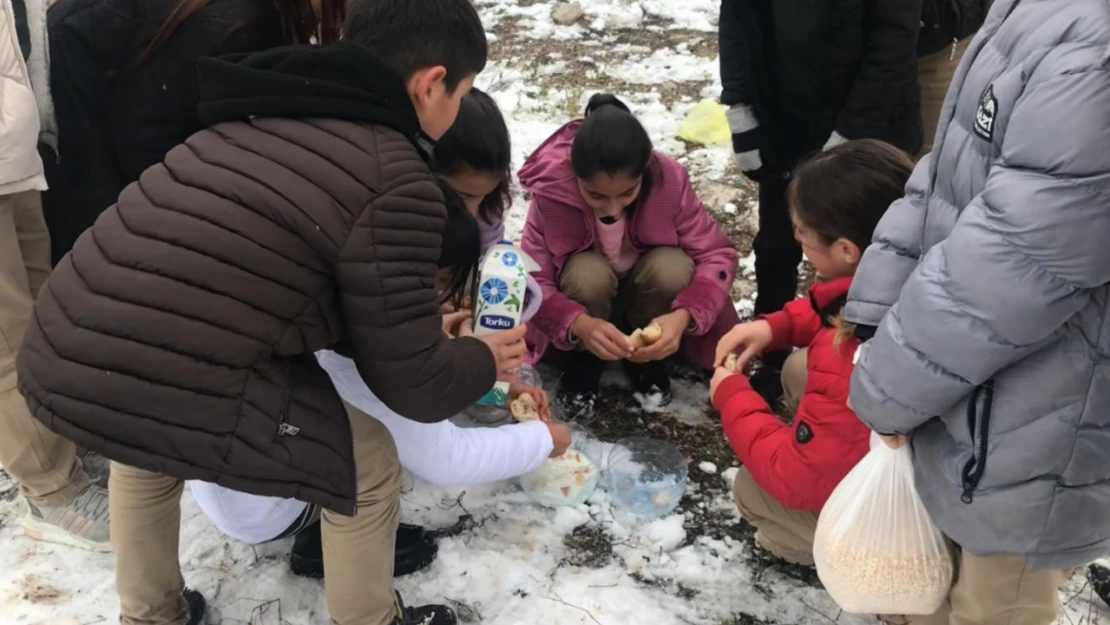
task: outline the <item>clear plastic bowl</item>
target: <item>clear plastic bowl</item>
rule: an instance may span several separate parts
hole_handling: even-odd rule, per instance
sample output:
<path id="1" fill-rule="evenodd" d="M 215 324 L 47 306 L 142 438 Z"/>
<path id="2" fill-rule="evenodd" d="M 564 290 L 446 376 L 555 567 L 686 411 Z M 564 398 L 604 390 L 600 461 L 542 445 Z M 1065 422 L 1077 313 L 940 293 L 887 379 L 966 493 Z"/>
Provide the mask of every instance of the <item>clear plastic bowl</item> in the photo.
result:
<path id="1" fill-rule="evenodd" d="M 562 457 L 549 459 L 538 469 L 519 478 L 520 485 L 531 500 L 542 506 L 553 508 L 568 506 L 576 506 L 587 501 L 596 490 L 602 471 L 602 443 L 585 429 L 571 424 L 572 442 L 566 453 Z"/>
<path id="2" fill-rule="evenodd" d="M 502 425 L 513 421 L 512 414 L 507 406 L 488 404 L 473 404 L 464 410 L 465 415 L 477 424 L 491 426 Z M 520 369 L 521 382 L 538 388 L 543 388 L 543 379 L 539 372 L 529 365 L 522 365 Z"/>
<path id="3" fill-rule="evenodd" d="M 686 488 L 688 469 L 686 458 L 676 446 L 666 441 L 640 437 L 622 439 L 615 445 L 608 456 L 607 479 L 609 494 L 617 507 L 642 517 L 660 517 L 671 513 L 677 508 Z"/>

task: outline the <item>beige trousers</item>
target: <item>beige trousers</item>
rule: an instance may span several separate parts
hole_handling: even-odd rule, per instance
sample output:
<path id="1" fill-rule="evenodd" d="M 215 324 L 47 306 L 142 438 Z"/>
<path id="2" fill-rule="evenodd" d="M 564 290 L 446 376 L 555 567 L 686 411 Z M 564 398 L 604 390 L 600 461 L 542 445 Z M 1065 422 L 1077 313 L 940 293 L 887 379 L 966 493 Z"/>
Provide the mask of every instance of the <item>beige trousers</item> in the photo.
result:
<path id="1" fill-rule="evenodd" d="M 734 497 L 742 517 L 758 529 L 757 542 L 765 549 L 779 558 L 796 564 L 813 565 L 813 543 L 818 514 L 811 511 L 800 511 L 787 509 L 759 486 L 746 468 L 741 468 L 734 481 Z M 798 349 L 787 358 L 782 370 L 783 400 L 786 410 L 795 412 L 803 394 L 807 375 L 808 349 Z"/>
<path id="2" fill-rule="evenodd" d="M 642 255 L 625 278 L 621 279 L 613 272 L 604 256 L 596 252 L 584 252 L 574 255 L 568 260 L 560 278 L 560 290 L 568 297 L 586 307 L 590 316 L 611 321 L 620 314 L 627 314 L 629 322 L 635 327 L 644 327 L 654 319 L 671 311 L 671 306 L 676 296 L 690 283 L 694 275 L 694 263 L 685 252 L 678 248 L 662 247 L 650 250 Z"/>
<path id="3" fill-rule="evenodd" d="M 1018 556 L 979 557 L 956 548 L 959 553 L 957 579 L 944 606 L 935 615 L 907 617 L 883 616 L 884 621 L 898 625 L 1050 625 L 1055 619 L 1059 609 L 1059 589 L 1070 577 L 1070 571 L 1032 569 Z M 797 564 L 813 565 L 812 549 L 819 513 L 787 509 L 759 487 L 746 469 L 741 469 L 734 483 L 734 496 L 742 516 L 758 529 L 758 542 L 765 549 L 781 559 Z M 782 378 L 786 407 L 796 407 L 804 389 L 806 374 L 806 350 L 798 350 L 789 357 L 783 369 Z"/>
<path id="4" fill-rule="evenodd" d="M 981 557 L 957 548 L 957 579 L 946 602 L 935 614 L 930 616 L 882 617 L 885 622 L 901 625 L 1049 625 L 1055 621 L 1060 609 L 1059 590 L 1068 580 L 1073 572 L 1050 569 L 1034 570 L 1019 556 L 1008 555 Z"/>
<path id="5" fill-rule="evenodd" d="M 19 485 L 22 495 L 35 506 L 52 507 L 67 504 L 86 486 L 87 480 L 73 443 L 55 434 L 32 417 L 23 398 L 17 390 L 15 358 L 22 342 L 35 300 L 50 271 L 50 241 L 43 215 L 40 193 L 35 190 L 0 197 L 0 463 Z"/>
<path id="6" fill-rule="evenodd" d="M 919 59 L 918 69 L 921 99 L 921 108 L 924 131 L 924 143 L 921 154 L 924 155 L 932 150 L 944 101 L 955 72 L 972 38 L 968 37 L 956 44 L 954 49 L 948 48 Z"/>
<path id="7" fill-rule="evenodd" d="M 397 615 L 392 583 L 396 532 L 399 520 L 399 498 L 402 476 L 396 449 L 390 433 L 380 422 L 348 405 L 355 455 L 358 484 L 356 517 L 346 517 L 324 510 L 321 519 L 327 605 L 333 625 L 388 625 Z M 189 617 L 182 595 L 184 584 L 178 557 L 182 482 L 174 478 L 113 462 L 109 479 L 111 538 L 116 557 L 116 582 L 120 600 L 120 625 L 184 625 Z"/>

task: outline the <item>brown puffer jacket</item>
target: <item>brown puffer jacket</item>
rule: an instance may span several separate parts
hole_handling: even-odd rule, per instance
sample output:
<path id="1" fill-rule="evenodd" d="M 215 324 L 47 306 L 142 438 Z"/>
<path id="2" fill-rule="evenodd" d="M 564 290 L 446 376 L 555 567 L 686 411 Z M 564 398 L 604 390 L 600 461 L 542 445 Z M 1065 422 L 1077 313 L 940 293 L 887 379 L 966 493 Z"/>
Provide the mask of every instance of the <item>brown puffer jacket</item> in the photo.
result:
<path id="1" fill-rule="evenodd" d="M 348 417 L 326 374 L 315 364 L 314 351 L 341 343 L 350 350 L 368 386 L 398 413 L 425 422 L 444 420 L 478 398 L 495 383 L 495 363 L 487 346 L 475 339 L 447 340 L 442 333 L 434 280 L 445 216 L 443 198 L 421 156 L 419 127 L 400 80 L 374 75 L 377 63 L 360 50 L 340 46 L 316 50 L 284 49 L 233 64 L 214 60 L 200 75 L 211 81 L 208 119 L 228 119 L 258 112 L 271 114 L 292 102 L 305 112 L 318 109 L 340 119 L 259 118 L 217 124 L 191 137 L 127 189 L 63 259 L 42 291 L 18 361 L 20 384 L 36 417 L 65 437 L 117 461 L 181 478 L 207 480 L 250 493 L 297 498 L 347 514 L 355 512 L 355 471 Z M 366 101 L 350 101 L 352 83 L 374 95 Z"/>

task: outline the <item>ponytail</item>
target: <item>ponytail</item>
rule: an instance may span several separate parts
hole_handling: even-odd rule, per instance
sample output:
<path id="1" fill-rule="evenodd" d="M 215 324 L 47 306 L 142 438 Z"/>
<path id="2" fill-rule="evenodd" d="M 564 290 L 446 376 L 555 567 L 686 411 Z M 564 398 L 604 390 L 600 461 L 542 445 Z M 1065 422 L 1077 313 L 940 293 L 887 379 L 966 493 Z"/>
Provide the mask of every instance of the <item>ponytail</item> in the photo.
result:
<path id="1" fill-rule="evenodd" d="M 600 173 L 615 174 L 624 174 L 634 177 L 646 176 L 653 153 L 653 145 L 646 131 L 624 102 L 612 94 L 596 94 L 590 98 L 585 110 L 585 117 L 578 129 L 571 148 L 571 166 L 576 176 L 583 179 L 591 179 Z"/>

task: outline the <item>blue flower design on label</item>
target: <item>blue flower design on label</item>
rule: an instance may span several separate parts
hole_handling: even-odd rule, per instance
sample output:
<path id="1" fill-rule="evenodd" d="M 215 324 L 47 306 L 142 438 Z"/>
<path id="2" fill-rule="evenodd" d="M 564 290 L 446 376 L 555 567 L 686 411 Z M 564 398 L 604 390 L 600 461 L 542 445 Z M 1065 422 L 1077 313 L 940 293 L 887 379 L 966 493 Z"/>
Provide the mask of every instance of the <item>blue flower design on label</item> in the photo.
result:
<path id="1" fill-rule="evenodd" d="M 502 261 L 506 267 L 512 267 L 516 266 L 518 262 L 518 258 L 516 254 L 512 252 L 505 252 L 502 256 Z"/>
<path id="2" fill-rule="evenodd" d="M 509 289 L 508 284 L 499 278 L 490 278 L 481 285 L 479 291 L 480 297 L 488 304 L 494 305 L 499 304 L 507 298 Z"/>

